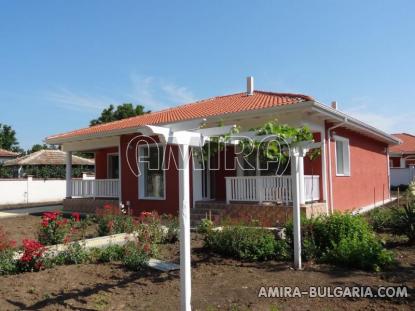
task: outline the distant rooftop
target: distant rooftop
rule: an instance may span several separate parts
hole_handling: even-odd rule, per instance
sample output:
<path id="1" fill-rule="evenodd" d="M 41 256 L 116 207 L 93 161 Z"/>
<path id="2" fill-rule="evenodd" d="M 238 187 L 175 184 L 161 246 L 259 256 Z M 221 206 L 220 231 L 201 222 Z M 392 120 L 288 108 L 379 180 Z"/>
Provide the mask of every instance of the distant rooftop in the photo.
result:
<path id="1" fill-rule="evenodd" d="M 66 165 L 66 153 L 62 151 L 58 150 L 41 150 L 15 159 L 5 161 L 3 166 L 13 166 L 36 165 Z M 72 165 L 94 165 L 95 163 L 94 159 L 89 159 L 73 155 L 72 158 Z"/>
<path id="2" fill-rule="evenodd" d="M 398 138 L 402 141 L 402 144 L 390 147 L 390 152 L 397 153 L 402 153 L 407 154 L 414 153 L 415 155 L 415 136 L 411 134 L 405 133 L 400 133 L 396 134 L 391 134 L 394 136 Z"/>
<path id="3" fill-rule="evenodd" d="M 8 150 L 2 149 L 0 147 L 0 157 L 17 157 L 19 154 Z"/>

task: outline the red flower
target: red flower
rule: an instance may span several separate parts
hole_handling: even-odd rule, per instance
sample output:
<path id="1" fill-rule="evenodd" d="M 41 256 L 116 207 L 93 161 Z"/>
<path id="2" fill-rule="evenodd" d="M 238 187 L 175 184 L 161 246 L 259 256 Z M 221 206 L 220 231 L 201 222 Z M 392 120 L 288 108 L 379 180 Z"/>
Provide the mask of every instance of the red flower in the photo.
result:
<path id="1" fill-rule="evenodd" d="M 72 213 L 71 215 L 77 223 L 78 222 L 80 221 L 80 214 L 76 212 Z"/>
<path id="2" fill-rule="evenodd" d="M 39 258 L 42 256 L 45 249 L 43 245 L 37 241 L 33 240 L 24 239 L 23 242 L 24 252 L 21 258 L 20 257 L 20 261 L 25 262 L 29 262 L 33 260 L 34 259 Z"/>
<path id="3" fill-rule="evenodd" d="M 43 218 L 41 223 L 42 227 L 48 227 L 49 223 L 49 219 L 47 218 Z"/>

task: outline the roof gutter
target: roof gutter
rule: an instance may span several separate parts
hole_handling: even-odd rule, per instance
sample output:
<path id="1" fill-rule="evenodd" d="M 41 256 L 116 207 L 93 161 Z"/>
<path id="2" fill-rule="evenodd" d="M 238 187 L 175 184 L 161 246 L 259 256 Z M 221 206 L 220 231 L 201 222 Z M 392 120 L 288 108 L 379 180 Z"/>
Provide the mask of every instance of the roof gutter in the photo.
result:
<path id="1" fill-rule="evenodd" d="M 347 115 L 347 114 L 324 105 L 318 102 L 314 101 L 311 106 L 314 110 L 319 112 L 325 115 L 337 119 L 340 123 L 347 119 L 347 124 L 353 126 L 371 133 L 371 134 L 375 136 L 379 139 L 386 142 L 391 145 L 396 145 L 401 143 L 401 140 L 389 134 L 374 127 Z"/>

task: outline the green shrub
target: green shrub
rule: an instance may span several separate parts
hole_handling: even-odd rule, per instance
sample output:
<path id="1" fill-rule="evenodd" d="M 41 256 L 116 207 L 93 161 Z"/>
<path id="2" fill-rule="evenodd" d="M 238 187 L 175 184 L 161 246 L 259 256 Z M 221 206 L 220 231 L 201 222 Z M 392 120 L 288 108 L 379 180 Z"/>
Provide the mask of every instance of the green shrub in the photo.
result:
<path id="1" fill-rule="evenodd" d="M 53 258 L 52 262 L 57 265 L 81 264 L 84 263 L 89 262 L 90 256 L 88 251 L 79 243 L 73 243 L 69 245 L 67 249 L 61 252 Z"/>
<path id="2" fill-rule="evenodd" d="M 392 209 L 386 208 L 377 208 L 372 211 L 368 213 L 367 217 L 370 224 L 376 232 L 387 232 L 392 230 L 395 226 L 396 218 Z"/>
<path id="3" fill-rule="evenodd" d="M 205 218 L 203 219 L 202 219 L 198 226 L 197 231 L 202 234 L 206 234 L 207 233 L 213 228 L 214 224 L 211 219 Z"/>
<path id="4" fill-rule="evenodd" d="M 71 229 L 71 225 L 68 219 L 64 218 L 60 211 L 54 211 L 52 212 L 47 212 L 43 213 L 41 225 L 39 229 L 38 235 L 38 239 L 41 244 L 46 245 L 53 245 L 63 243 L 68 235 Z"/>
<path id="5" fill-rule="evenodd" d="M 272 258 L 275 256 L 276 248 L 276 240 L 274 234 L 270 231 L 265 229 L 250 227 L 233 226 L 231 227 L 225 227 L 220 231 L 209 230 L 205 236 L 205 247 L 219 254 L 235 258 L 249 261 L 264 260 Z"/>
<path id="6" fill-rule="evenodd" d="M 380 242 L 373 238 L 361 238 L 356 235 L 356 236 L 341 239 L 338 243 L 334 245 L 326 251 L 322 258 L 323 261 L 348 267 L 354 267 L 371 270 L 379 271 L 381 267 L 388 265 L 393 261 L 393 254 L 389 251 L 383 248 Z"/>
<path id="7" fill-rule="evenodd" d="M 164 233 L 163 242 L 168 243 L 172 243 L 176 242 L 179 238 L 179 222 L 177 217 L 173 217 L 172 215 L 163 215 L 161 220 L 163 224 L 167 227 L 167 231 Z"/>
<path id="8" fill-rule="evenodd" d="M 99 250 L 98 254 L 97 259 L 100 262 L 108 262 L 119 261 L 123 259 L 125 251 L 123 246 L 122 246 L 114 244 Z"/>
<path id="9" fill-rule="evenodd" d="M 0 252 L 0 275 L 6 275 L 14 273 L 17 271 L 17 262 L 13 257 L 15 252 L 11 249 L 6 249 L 1 251 Z"/>
<path id="10" fill-rule="evenodd" d="M 98 236 L 104 236 L 121 233 L 130 233 L 134 231 L 134 220 L 130 215 L 126 215 L 121 212 L 120 208 L 107 204 L 103 208 L 97 209 L 96 214 L 96 218 L 98 225 Z"/>
<path id="11" fill-rule="evenodd" d="M 328 216 L 320 217 L 313 219 L 306 219 L 302 220 L 302 258 L 306 260 L 315 259 L 326 262 L 352 267 L 366 269 L 378 269 L 392 262 L 393 258 L 392 254 L 384 249 L 382 245 L 376 238 L 372 229 L 369 225 L 361 216 L 348 214 L 336 214 Z M 292 223 L 286 224 L 286 235 L 288 244 L 293 250 L 293 238 Z"/>
<path id="12" fill-rule="evenodd" d="M 393 209 L 393 221 L 391 226 L 394 233 L 400 235 L 406 235 L 408 239 L 408 244 L 415 245 L 415 199 L 407 203 L 401 208 L 397 208 Z"/>
<path id="13" fill-rule="evenodd" d="M 125 252 L 122 261 L 123 265 L 129 270 L 135 271 L 139 271 L 145 268 L 148 264 L 150 257 L 151 249 L 134 242 L 131 242 L 125 245 Z"/>

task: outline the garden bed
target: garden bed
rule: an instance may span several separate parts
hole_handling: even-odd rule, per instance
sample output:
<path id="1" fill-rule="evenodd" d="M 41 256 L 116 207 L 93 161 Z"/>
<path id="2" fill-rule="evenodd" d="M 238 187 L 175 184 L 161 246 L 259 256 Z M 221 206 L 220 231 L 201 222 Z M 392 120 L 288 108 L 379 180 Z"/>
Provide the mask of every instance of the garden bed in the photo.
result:
<path id="1" fill-rule="evenodd" d="M 202 248 L 203 243 L 199 234 L 193 234 L 192 247 L 192 302 L 195 310 L 244 310 L 248 309 L 267 310 L 301 309 L 352 310 L 362 309 L 383 310 L 410 310 L 415 308 L 414 292 L 415 282 L 415 247 L 398 246 L 395 250 L 399 264 L 393 268 L 377 273 L 338 268 L 328 265 L 320 265 L 310 262 L 306 262 L 304 271 L 296 271 L 291 268 L 290 263 L 272 261 L 252 263 L 244 263 L 230 259 L 225 259 L 208 252 Z M 0 310 L 30 309 L 35 310 L 71 310 L 75 309 L 92 310 L 145 310 L 152 309 L 179 310 L 179 271 L 165 273 L 149 269 L 139 272 L 129 272 L 116 262 L 111 264 L 90 264 L 61 266 L 34 273 L 26 273 L 0 277 Z M 405 299 L 381 299 L 285 298 L 261 299 L 257 297 L 260 286 L 299 286 L 302 290 L 312 286 L 348 286 L 409 286 L 412 297 Z M 178 262 L 179 243 L 163 245 L 161 250 L 162 258 Z"/>
<path id="2" fill-rule="evenodd" d="M 26 215 L 28 216 L 22 216 L 7 218 L 0 219 L 0 227 L 2 227 L 10 240 L 16 241 L 16 246 L 20 248 L 23 239 L 38 239 L 38 233 L 42 217 L 40 216 Z M 92 238 L 97 236 L 97 224 L 91 223 L 87 228 L 85 232 L 85 238 Z M 74 234 L 74 240 L 78 240 L 81 239 L 80 232 Z"/>

